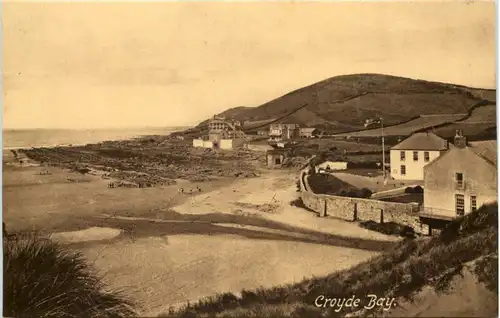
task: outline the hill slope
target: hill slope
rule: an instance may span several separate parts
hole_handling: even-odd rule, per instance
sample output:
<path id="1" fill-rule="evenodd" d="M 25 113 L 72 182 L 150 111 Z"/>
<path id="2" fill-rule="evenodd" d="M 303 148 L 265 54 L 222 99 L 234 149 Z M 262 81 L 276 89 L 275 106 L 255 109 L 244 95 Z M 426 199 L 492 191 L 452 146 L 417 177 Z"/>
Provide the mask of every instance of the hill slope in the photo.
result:
<path id="1" fill-rule="evenodd" d="M 204 299 L 194 304 L 189 304 L 183 309 L 166 314 L 162 317 L 336 317 L 354 313 L 358 316 L 400 316 L 404 313 L 397 308 L 404 303 L 406 308 L 412 307 L 411 317 L 417 312 L 453 317 L 460 313 L 469 316 L 477 316 L 483 314 L 490 316 L 496 315 L 498 300 L 498 241 L 498 204 L 483 206 L 474 212 L 454 221 L 437 237 L 404 241 L 392 250 L 347 270 L 333 273 L 325 277 L 307 279 L 299 283 L 253 291 L 243 291 L 239 297 L 228 293 Z M 348 298 L 356 295 L 361 301 L 358 307 L 334 307 L 318 308 L 315 304 L 316 299 L 322 295 L 329 298 Z M 373 294 L 379 297 L 395 298 L 396 307 L 392 306 L 392 315 L 381 307 L 365 308 L 370 305 L 369 299 L 363 296 Z M 430 290 L 443 299 L 447 299 L 447 306 L 426 305 L 426 290 Z M 465 295 L 472 290 L 482 293 L 478 297 L 472 298 Z M 484 300 L 487 300 L 488 312 L 484 312 Z M 444 297 L 451 292 L 453 297 Z M 481 288 L 470 288 L 479 284 Z M 418 307 L 426 307 L 423 311 Z M 450 287 L 456 288 L 450 291 Z"/>
<path id="2" fill-rule="evenodd" d="M 291 92 L 257 107 L 240 107 L 228 110 L 221 114 L 227 117 L 244 121 L 258 121 L 274 119 L 281 121 L 290 121 L 310 125 L 323 125 L 328 123 L 338 132 L 363 128 L 364 120 L 374 116 L 382 116 L 387 125 L 395 124 L 405 121 L 422 114 L 464 114 L 480 100 L 495 98 L 495 90 L 478 89 L 461 86 L 379 74 L 353 74 L 333 77 L 300 89 Z"/>

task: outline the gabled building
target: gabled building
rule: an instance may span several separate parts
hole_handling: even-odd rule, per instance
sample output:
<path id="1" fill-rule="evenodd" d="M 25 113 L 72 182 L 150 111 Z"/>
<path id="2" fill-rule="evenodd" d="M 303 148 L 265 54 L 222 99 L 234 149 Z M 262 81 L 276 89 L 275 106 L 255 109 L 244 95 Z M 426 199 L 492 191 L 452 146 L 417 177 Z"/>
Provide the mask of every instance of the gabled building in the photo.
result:
<path id="1" fill-rule="evenodd" d="M 246 141 L 246 135 L 240 128 L 240 121 L 226 120 L 225 118 L 218 116 L 214 116 L 208 123 L 208 134 L 199 139 L 193 139 L 193 147 L 201 147 L 219 149 L 230 149 L 242 146 Z"/>
<path id="2" fill-rule="evenodd" d="M 474 211 L 484 204 L 497 201 L 498 194 L 497 183 L 497 146 L 496 141 L 488 141 L 469 143 L 461 132 L 457 132 L 454 143 L 455 147 L 424 167 L 424 202 L 420 217 L 422 222 L 435 228 L 442 226 L 455 218 Z"/>
<path id="3" fill-rule="evenodd" d="M 275 140 L 284 140 L 297 138 L 299 135 L 299 125 L 295 124 L 274 123 L 276 124 L 271 124 L 269 130 L 269 135 L 270 139 Z"/>
<path id="4" fill-rule="evenodd" d="M 285 159 L 287 158 L 288 151 L 285 149 L 274 149 L 272 150 L 268 150 L 266 153 L 267 161 L 267 165 L 268 169 L 277 169 L 282 168 L 285 163 Z"/>
<path id="5" fill-rule="evenodd" d="M 304 128 L 299 128 L 299 137 L 304 138 L 312 138 L 314 137 L 317 130 L 316 128 L 302 127 Z"/>
<path id="6" fill-rule="evenodd" d="M 424 180 L 424 175 L 423 168 L 447 151 L 450 147 L 448 141 L 430 132 L 414 133 L 390 149 L 390 174 L 393 179 L 400 180 Z"/>

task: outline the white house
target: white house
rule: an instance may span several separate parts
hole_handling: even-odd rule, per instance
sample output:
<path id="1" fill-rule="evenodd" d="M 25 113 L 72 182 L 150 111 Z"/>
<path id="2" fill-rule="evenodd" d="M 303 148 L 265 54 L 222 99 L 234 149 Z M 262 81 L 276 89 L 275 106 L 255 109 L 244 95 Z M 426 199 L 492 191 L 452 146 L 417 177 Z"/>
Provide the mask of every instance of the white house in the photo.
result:
<path id="1" fill-rule="evenodd" d="M 442 227 L 443 221 L 448 221 L 474 211 L 484 204 L 497 201 L 498 196 L 497 179 L 497 149 L 496 141 L 486 141 L 467 144 L 465 137 L 460 132 L 455 138 L 455 147 L 444 154 L 424 168 L 424 206 L 420 216 L 421 221 L 433 227 Z"/>
<path id="2" fill-rule="evenodd" d="M 320 164 L 315 167 L 316 172 L 318 173 L 322 171 L 327 171 L 325 172 L 331 171 L 346 170 L 347 168 L 347 162 L 331 161 L 326 161 Z"/>
<path id="3" fill-rule="evenodd" d="M 413 134 L 390 149 L 390 171 L 392 179 L 401 180 L 423 180 L 424 178 L 423 168 L 428 164 L 437 158 L 449 149 L 449 144 L 446 140 L 430 132 L 422 132 Z"/>

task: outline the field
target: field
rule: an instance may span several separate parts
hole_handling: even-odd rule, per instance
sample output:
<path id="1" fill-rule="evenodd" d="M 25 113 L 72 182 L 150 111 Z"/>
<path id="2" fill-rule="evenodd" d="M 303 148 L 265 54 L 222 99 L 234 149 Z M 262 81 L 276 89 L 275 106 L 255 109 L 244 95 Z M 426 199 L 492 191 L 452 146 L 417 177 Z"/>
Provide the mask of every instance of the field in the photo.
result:
<path id="1" fill-rule="evenodd" d="M 466 116 L 466 114 L 450 114 L 446 115 L 423 115 L 415 119 L 408 122 L 384 128 L 384 136 L 406 136 L 411 134 L 412 132 L 423 129 L 449 122 L 454 122 Z M 381 127 L 376 129 L 372 129 L 348 133 L 339 134 L 334 136 L 342 136 L 365 137 L 381 136 L 382 132 Z"/>
<path id="2" fill-rule="evenodd" d="M 372 152 L 373 151 L 382 151 L 381 143 L 377 144 L 373 144 L 360 142 L 339 140 L 335 140 L 326 138 L 320 139 L 315 139 L 304 141 L 299 142 L 305 145 L 312 145 L 317 144 L 320 150 L 324 150 L 333 148 L 337 148 L 340 152 L 345 150 L 349 152 L 354 151 Z"/>
<path id="3" fill-rule="evenodd" d="M 461 130 L 465 136 L 467 136 L 469 140 L 473 140 L 496 139 L 496 123 L 485 123 L 477 124 L 461 123 L 457 122 L 459 123 L 454 123 L 441 127 L 435 129 L 434 132 L 440 136 L 444 138 L 451 138 L 455 135 L 457 130 Z"/>
<path id="4" fill-rule="evenodd" d="M 468 118 L 451 124 L 436 128 L 434 132 L 445 138 L 450 138 L 454 136 L 457 130 L 462 130 L 463 134 L 470 137 L 470 139 L 478 138 L 481 139 L 490 139 L 496 137 L 496 105 L 485 105 L 477 108 L 473 110 Z"/>
<path id="5" fill-rule="evenodd" d="M 270 119 L 265 120 L 253 121 L 245 122 L 242 127 L 243 132 L 244 131 L 257 130 L 267 130 L 269 129 L 268 125 L 276 119 L 272 118 Z"/>
<path id="6" fill-rule="evenodd" d="M 492 123 L 496 124 L 496 105 L 488 105 L 480 107 L 479 107 L 473 110 L 471 114 L 467 119 L 459 121 L 456 123 L 477 124 L 492 124 Z"/>

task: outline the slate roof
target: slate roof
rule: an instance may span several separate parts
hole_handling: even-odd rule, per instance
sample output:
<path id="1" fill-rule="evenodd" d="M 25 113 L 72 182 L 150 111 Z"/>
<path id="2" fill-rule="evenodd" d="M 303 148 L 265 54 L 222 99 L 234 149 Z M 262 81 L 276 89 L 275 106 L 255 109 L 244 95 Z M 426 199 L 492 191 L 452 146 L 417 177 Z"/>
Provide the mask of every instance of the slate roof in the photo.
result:
<path id="1" fill-rule="evenodd" d="M 448 150 L 448 142 L 444 139 L 431 132 L 422 132 L 413 134 L 398 144 L 391 148 L 391 150 L 428 150 L 433 151 Z"/>
<path id="2" fill-rule="evenodd" d="M 497 143 L 494 139 L 490 141 L 470 142 L 470 149 L 476 153 L 478 155 L 492 164 L 496 166 L 497 164 Z"/>

